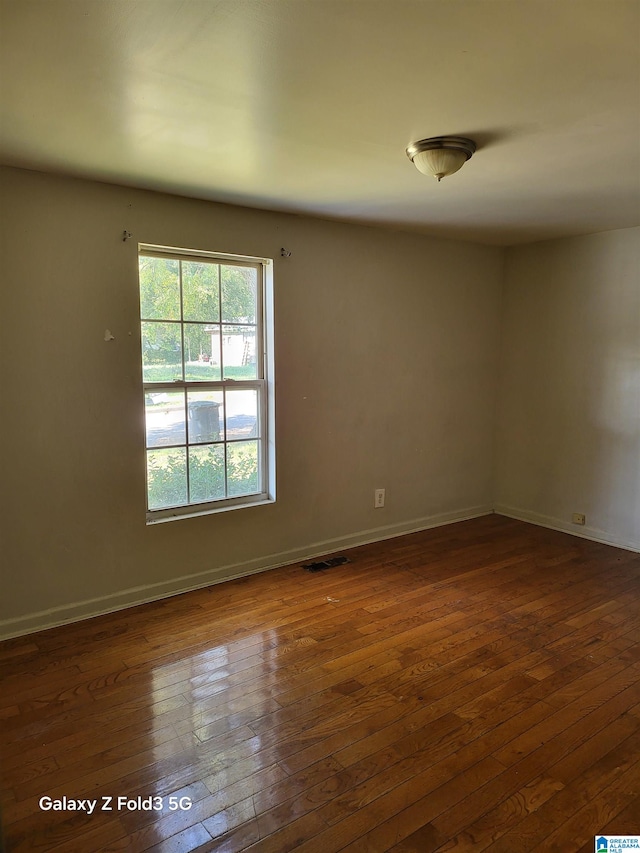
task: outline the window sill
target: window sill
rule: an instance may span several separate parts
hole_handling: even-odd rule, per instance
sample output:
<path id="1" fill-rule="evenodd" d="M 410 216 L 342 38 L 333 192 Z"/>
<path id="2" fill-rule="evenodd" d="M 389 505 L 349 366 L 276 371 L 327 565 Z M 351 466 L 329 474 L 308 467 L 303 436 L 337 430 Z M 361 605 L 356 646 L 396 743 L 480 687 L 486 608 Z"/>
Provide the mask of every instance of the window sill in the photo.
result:
<path id="1" fill-rule="evenodd" d="M 245 508 L 269 505 L 275 503 L 275 498 L 267 495 L 252 495 L 246 501 L 229 503 L 222 505 L 218 504 L 194 505 L 186 507 L 177 507 L 154 511 L 147 513 L 146 524 L 151 525 L 188 518 L 222 513 Z"/>

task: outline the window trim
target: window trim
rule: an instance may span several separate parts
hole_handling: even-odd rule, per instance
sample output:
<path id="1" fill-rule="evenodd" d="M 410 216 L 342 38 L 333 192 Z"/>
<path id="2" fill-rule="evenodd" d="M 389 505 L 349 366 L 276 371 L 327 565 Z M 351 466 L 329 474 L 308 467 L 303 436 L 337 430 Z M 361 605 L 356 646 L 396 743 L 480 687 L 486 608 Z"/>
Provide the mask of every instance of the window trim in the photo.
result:
<path id="1" fill-rule="evenodd" d="M 138 243 L 138 257 L 163 258 L 184 261 L 201 259 L 220 264 L 226 262 L 234 266 L 261 267 L 257 292 L 256 353 L 260 353 L 260 362 L 256 364 L 258 376 L 254 379 L 181 380 L 145 383 L 141 349 L 143 416 L 144 420 L 146 394 L 158 391 L 189 389 L 205 390 L 209 389 L 222 390 L 245 387 L 259 390 L 259 431 L 258 450 L 262 492 L 217 500 L 186 504 L 152 510 L 148 508 L 147 440 L 145 428 L 145 472 L 146 520 L 147 525 L 185 518 L 222 512 L 253 506 L 259 506 L 275 502 L 275 407 L 273 277 L 273 260 L 267 258 Z M 187 321 L 181 316 L 180 320 L 167 321 L 183 326 Z M 190 445 L 185 434 L 185 445 L 176 445 L 188 450 Z M 140 310 L 140 330 L 143 322 L 151 322 L 143 318 Z M 224 446 L 235 443 L 224 438 Z M 224 325 L 220 314 L 221 333 Z"/>

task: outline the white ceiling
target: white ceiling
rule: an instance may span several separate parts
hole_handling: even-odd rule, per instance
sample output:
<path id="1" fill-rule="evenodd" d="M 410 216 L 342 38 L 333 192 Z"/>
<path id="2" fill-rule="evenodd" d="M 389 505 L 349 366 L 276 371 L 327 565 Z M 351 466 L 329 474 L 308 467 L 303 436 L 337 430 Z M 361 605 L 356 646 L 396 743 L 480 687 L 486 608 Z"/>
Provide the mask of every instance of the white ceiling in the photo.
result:
<path id="1" fill-rule="evenodd" d="M 0 162 L 269 209 L 301 212 L 504 245 L 637 225 L 640 221 L 640 0 L 2 0 Z M 478 151 L 461 171 L 439 183 L 418 173 L 404 154 L 409 141 L 436 135 L 468 135 L 478 141 Z"/>

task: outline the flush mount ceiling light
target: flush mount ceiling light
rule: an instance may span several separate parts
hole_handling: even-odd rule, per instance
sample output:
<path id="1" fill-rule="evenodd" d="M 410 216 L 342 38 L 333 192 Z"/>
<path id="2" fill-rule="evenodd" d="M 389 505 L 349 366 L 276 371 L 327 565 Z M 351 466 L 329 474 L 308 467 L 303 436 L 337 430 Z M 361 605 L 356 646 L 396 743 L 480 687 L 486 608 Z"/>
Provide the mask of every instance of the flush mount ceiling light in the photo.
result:
<path id="1" fill-rule="evenodd" d="M 468 138 L 452 136 L 424 139 L 410 144 L 406 150 L 407 155 L 419 171 L 424 174 L 436 177 L 438 181 L 458 171 L 477 149 L 474 141 Z"/>

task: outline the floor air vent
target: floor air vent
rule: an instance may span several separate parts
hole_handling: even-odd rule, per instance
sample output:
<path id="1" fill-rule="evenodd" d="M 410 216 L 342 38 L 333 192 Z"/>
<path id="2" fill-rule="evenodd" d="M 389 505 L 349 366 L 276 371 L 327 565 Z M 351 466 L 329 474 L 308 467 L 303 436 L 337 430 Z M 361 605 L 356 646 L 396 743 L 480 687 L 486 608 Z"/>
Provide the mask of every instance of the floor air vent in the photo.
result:
<path id="1" fill-rule="evenodd" d="M 308 564 L 303 564 L 303 567 L 310 572 L 318 572 L 323 570 L 350 562 L 348 558 L 344 556 L 337 556 L 321 561 L 315 562 Z"/>

